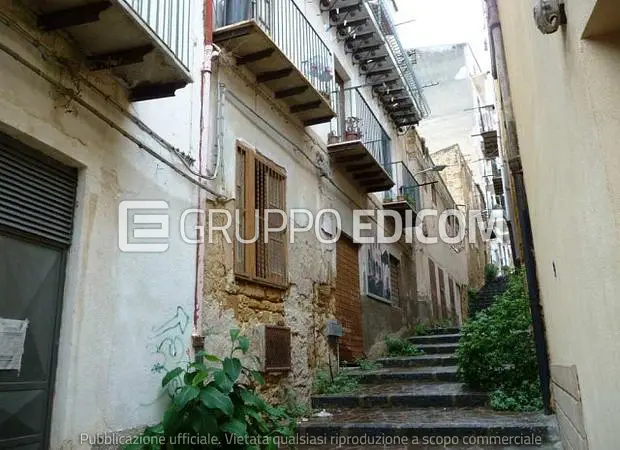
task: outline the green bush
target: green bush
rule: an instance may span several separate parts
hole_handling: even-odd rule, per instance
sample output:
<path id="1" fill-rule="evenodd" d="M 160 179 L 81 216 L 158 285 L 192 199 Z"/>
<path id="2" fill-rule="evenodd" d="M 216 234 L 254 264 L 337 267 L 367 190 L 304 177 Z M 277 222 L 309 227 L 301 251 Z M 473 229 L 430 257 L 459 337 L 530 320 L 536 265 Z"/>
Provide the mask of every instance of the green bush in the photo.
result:
<path id="1" fill-rule="evenodd" d="M 401 338 L 397 338 L 386 336 L 385 338 L 385 342 L 387 350 L 387 357 L 397 357 L 416 356 L 422 354 L 422 350 L 421 350 L 406 339 Z"/>
<path id="2" fill-rule="evenodd" d="M 484 270 L 485 282 L 488 283 L 493 281 L 498 277 L 499 271 L 498 267 L 493 264 L 486 264 L 484 268 Z"/>
<path id="3" fill-rule="evenodd" d="M 540 404 L 540 391 L 531 387 L 539 386 L 537 361 L 533 336 L 530 310 L 523 272 L 516 272 L 509 277 L 507 290 L 493 305 L 467 322 L 462 329 L 463 334 L 457 352 L 459 377 L 470 387 L 494 392 L 492 396 L 492 406 L 502 409 L 518 410 L 522 407 L 526 409 Z"/>
<path id="4" fill-rule="evenodd" d="M 357 378 L 348 374 L 344 371 L 341 371 L 332 378 L 329 372 L 325 371 L 318 371 L 316 374 L 313 386 L 313 392 L 318 395 L 333 394 L 352 392 L 359 389 L 359 382 Z"/>
<path id="5" fill-rule="evenodd" d="M 140 444 L 127 446 L 126 449 L 142 449 L 157 450 L 165 448 L 186 449 L 196 448 L 213 449 L 221 448 L 240 449 L 277 449 L 277 438 L 291 438 L 295 430 L 295 423 L 287 415 L 283 409 L 271 406 L 256 393 L 256 386 L 265 383 L 261 374 L 243 365 L 240 359 L 234 356 L 239 352 L 246 354 L 249 347 L 249 340 L 240 334 L 239 330 L 231 330 L 231 348 L 230 356 L 222 360 L 216 356 L 200 352 L 196 356 L 195 362 L 189 363 L 186 368 L 179 367 L 166 374 L 161 384 L 164 388 L 177 378 L 180 384 L 171 395 L 171 401 L 164 413 L 163 419 L 159 424 L 147 428 L 144 432 L 143 443 L 153 443 L 156 438 L 164 439 L 167 444 Z M 189 438 L 184 443 L 174 442 L 180 436 L 188 436 L 198 440 L 202 445 L 185 445 Z M 258 441 L 263 445 L 250 445 Z"/>
<path id="6" fill-rule="evenodd" d="M 378 363 L 374 361 L 364 358 L 358 358 L 355 362 L 359 369 L 363 371 L 370 371 L 375 370 L 381 368 L 381 364 Z"/>

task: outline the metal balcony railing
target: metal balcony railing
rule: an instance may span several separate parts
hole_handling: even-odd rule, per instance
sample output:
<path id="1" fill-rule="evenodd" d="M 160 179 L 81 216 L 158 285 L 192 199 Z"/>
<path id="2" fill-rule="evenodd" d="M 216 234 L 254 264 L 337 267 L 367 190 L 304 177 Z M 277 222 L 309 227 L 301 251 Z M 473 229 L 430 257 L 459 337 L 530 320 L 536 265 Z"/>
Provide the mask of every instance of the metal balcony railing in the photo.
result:
<path id="1" fill-rule="evenodd" d="M 267 33 L 277 46 L 304 75 L 313 86 L 327 98 L 335 88 L 333 55 L 329 49 L 293 0 L 216 0 L 216 24 L 218 28 L 253 19 Z"/>
<path id="2" fill-rule="evenodd" d="M 192 0 L 121 0 L 128 4 L 145 22 L 148 26 L 166 45 L 171 51 L 186 68 L 190 68 L 190 20 L 193 13 L 191 6 Z"/>
<path id="3" fill-rule="evenodd" d="M 398 161 L 386 165 L 386 170 L 391 176 L 395 184 L 393 188 L 387 191 L 383 192 L 383 204 L 407 202 L 413 211 L 417 211 L 421 206 L 420 188 L 414 176 L 403 161 Z"/>
<path id="4" fill-rule="evenodd" d="M 380 165 L 385 167 L 391 163 L 391 140 L 359 90 L 357 88 L 333 92 L 332 103 L 336 116 L 331 122 L 330 143 L 359 140 L 363 143 L 368 151 Z"/>
<path id="5" fill-rule="evenodd" d="M 411 59 L 410 55 L 405 51 L 398 35 L 397 28 L 385 3 L 385 0 L 378 0 L 366 1 L 372 12 L 374 17 L 392 56 L 395 62 L 400 75 L 403 80 L 406 91 L 411 98 L 419 114 L 420 119 L 426 117 L 430 114 L 430 109 L 423 93 L 423 88 L 416 76 Z"/>

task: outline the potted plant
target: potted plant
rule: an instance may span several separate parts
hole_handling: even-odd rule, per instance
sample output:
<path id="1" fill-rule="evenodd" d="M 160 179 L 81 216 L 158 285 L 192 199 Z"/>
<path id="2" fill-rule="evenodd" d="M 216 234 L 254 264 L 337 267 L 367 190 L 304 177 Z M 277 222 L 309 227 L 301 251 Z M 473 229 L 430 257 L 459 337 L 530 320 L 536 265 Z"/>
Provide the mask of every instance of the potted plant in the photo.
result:
<path id="1" fill-rule="evenodd" d="M 361 121 L 359 118 L 352 116 L 346 118 L 345 123 L 345 133 L 344 137 L 345 141 L 360 140 L 362 136 L 361 129 L 360 125 Z"/>

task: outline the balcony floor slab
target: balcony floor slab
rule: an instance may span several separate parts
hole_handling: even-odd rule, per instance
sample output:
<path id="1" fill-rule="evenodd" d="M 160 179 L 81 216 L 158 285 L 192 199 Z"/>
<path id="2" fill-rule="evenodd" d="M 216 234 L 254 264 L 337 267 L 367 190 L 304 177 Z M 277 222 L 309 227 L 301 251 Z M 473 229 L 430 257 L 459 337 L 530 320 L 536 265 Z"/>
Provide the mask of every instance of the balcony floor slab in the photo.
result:
<path id="1" fill-rule="evenodd" d="M 255 20 L 249 20 L 218 28 L 214 33 L 214 42 L 234 55 L 238 63 L 244 67 L 256 77 L 257 83 L 261 83 L 274 93 L 274 98 L 280 102 L 306 126 L 329 122 L 335 115 L 328 99 L 329 92 L 320 92 L 283 52 L 266 32 L 259 25 Z"/>

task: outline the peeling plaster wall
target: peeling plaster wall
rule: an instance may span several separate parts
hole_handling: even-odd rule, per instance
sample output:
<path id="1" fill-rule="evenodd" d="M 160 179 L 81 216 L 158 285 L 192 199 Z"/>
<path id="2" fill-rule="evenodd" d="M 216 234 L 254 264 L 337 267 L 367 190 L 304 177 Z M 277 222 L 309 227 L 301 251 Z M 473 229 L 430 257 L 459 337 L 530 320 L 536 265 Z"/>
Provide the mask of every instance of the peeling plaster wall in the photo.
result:
<path id="1" fill-rule="evenodd" d="M 4 53 L 0 51 L 0 130 L 65 163 L 80 168 L 73 241 L 68 257 L 52 418 L 51 448 L 80 448 L 80 433 L 94 434 L 136 428 L 160 419 L 167 397 L 161 388 L 162 371 L 184 361 L 189 346 L 194 308 L 195 248 L 180 241 L 179 219 L 183 210 L 196 207 L 197 188 L 82 108 L 61 95 L 48 83 Z M 178 91 L 175 98 L 129 105 L 118 81 L 103 72 L 92 73 L 80 72 L 127 107 L 174 145 L 196 157 L 198 140 L 199 83 Z M 123 254 L 118 247 L 118 207 L 121 200 L 166 200 L 170 204 L 171 234 L 169 251 L 161 254 Z M 69 73 L 42 57 L 40 52 L 4 25 L 0 25 L 0 40 L 52 77 L 71 86 Z M 140 138 L 165 158 L 175 160 L 171 155 L 85 86 L 81 86 L 82 97 L 133 135 Z M 84 58 L 57 33 L 49 33 L 39 38 L 61 55 L 78 62 Z M 1 11 L 9 14 L 31 33 L 39 37 L 39 32 L 33 27 L 32 16 L 19 8 L 15 1 Z M 190 36 L 194 43 L 202 42 L 201 17 L 195 17 Z M 198 81 L 200 52 L 196 52 L 192 73 Z"/>
<path id="2" fill-rule="evenodd" d="M 240 327 L 249 334 L 255 325 L 265 323 L 286 325 L 292 328 L 293 370 L 288 374 L 270 377 L 265 393 L 272 399 L 279 400 L 288 387 L 296 387 L 300 400 L 307 400 L 315 370 L 328 364 L 330 355 L 324 334 L 327 321 L 335 317 L 336 244 L 320 244 L 312 233 L 298 236 L 294 243 L 288 245 L 288 262 L 289 284 L 285 292 L 248 285 L 235 279 L 233 267 L 233 246 L 216 239 L 216 244 L 206 246 L 205 263 L 205 285 L 202 322 L 205 333 L 205 347 L 219 354 L 227 349 L 229 328 Z M 226 90 L 223 103 L 223 174 L 218 181 L 231 201 L 225 207 L 234 210 L 236 139 L 242 139 L 277 164 L 285 168 L 287 175 L 287 208 L 306 208 L 315 214 L 322 209 L 335 209 L 341 214 L 341 231 L 351 237 L 353 233 L 353 209 L 377 209 L 381 204 L 377 196 L 364 194 L 339 172 L 329 168 L 326 144 L 330 126 L 325 124 L 303 129 L 290 115 L 271 100 L 273 94 L 256 85 L 251 76 L 235 65 L 229 54 L 223 54 L 214 73 Z M 388 319 L 382 324 L 378 322 L 365 330 L 368 347 L 380 336 L 400 330 L 415 314 L 415 289 L 403 288 L 407 295 L 400 308 L 367 299 L 362 301 L 363 314 L 368 316 L 377 311 Z M 298 2 L 319 34 L 332 49 L 351 86 L 362 85 L 364 81 L 332 31 L 325 33 L 326 17 L 320 12 L 318 2 Z M 392 140 L 393 161 L 405 160 L 405 138 L 398 135 L 367 89 L 362 90 Z M 400 244 L 389 245 L 391 253 L 408 257 Z M 416 278 L 412 260 L 407 266 L 410 278 Z M 337 189 L 324 175 L 331 177 L 337 184 Z M 212 209 L 223 205 L 209 204 Z"/>

